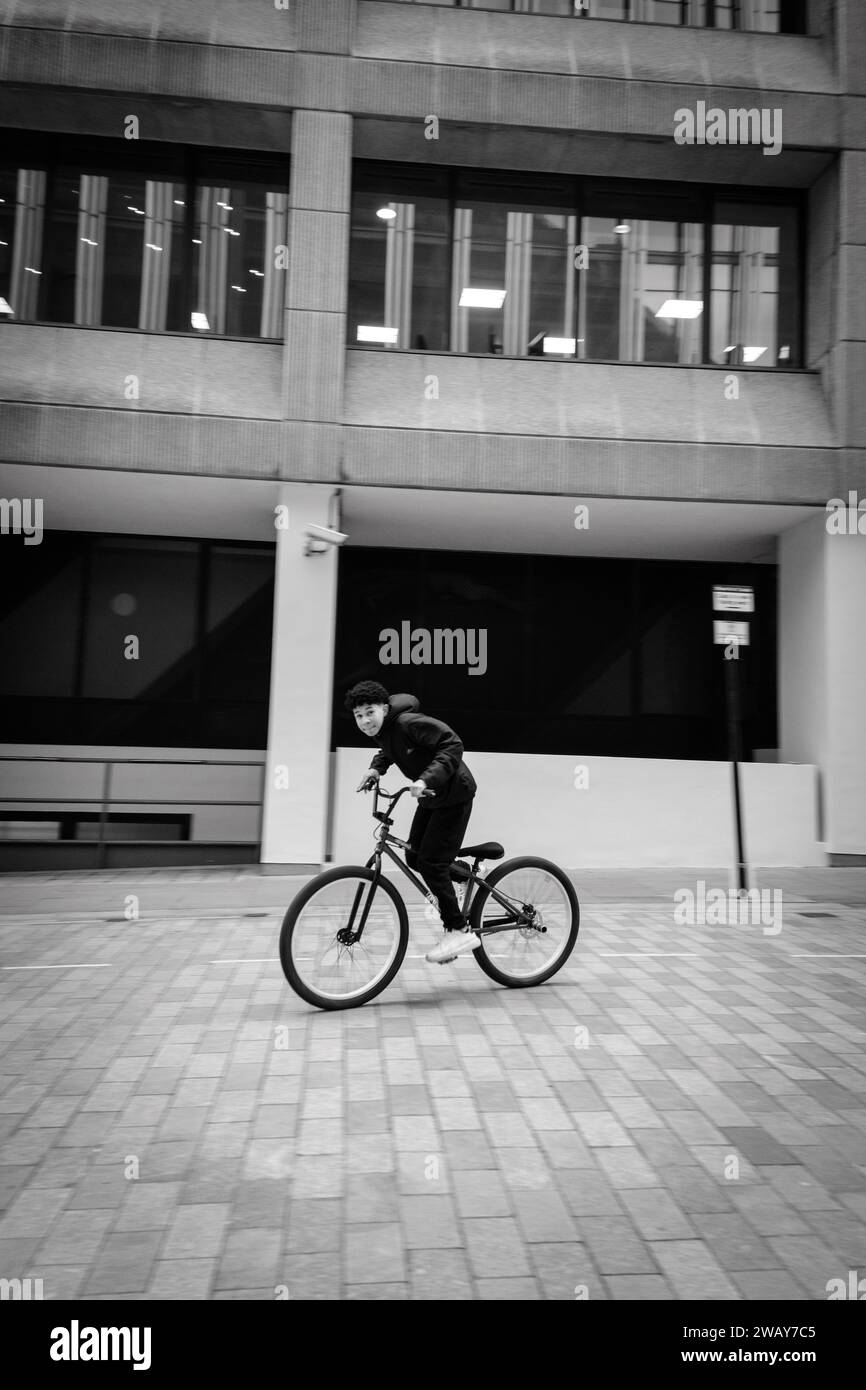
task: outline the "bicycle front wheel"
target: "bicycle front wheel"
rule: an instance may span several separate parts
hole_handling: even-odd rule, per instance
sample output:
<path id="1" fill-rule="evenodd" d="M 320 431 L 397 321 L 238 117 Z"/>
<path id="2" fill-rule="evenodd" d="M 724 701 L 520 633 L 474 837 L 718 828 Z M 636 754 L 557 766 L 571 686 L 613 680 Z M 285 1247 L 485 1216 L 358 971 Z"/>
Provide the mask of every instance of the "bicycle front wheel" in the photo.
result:
<path id="1" fill-rule="evenodd" d="M 505 929 L 481 936 L 481 944 L 472 954 L 481 968 L 492 980 L 509 987 L 527 987 L 543 983 L 557 972 L 568 958 L 575 944 L 579 928 L 579 905 L 572 882 L 558 866 L 541 858 L 521 857 L 502 863 L 487 876 L 472 905 L 470 913 L 472 930 L 502 924 Z M 518 912 L 527 913 L 531 920 L 529 925 L 509 927 L 507 921 Z M 491 894 L 493 888 L 508 901 L 504 904 Z"/>
<path id="2" fill-rule="evenodd" d="M 283 920 L 279 945 L 280 959 L 286 978 L 297 994 L 307 1002 L 327 1011 L 361 1006 L 383 991 L 395 976 L 403 960 L 408 942 L 408 918 L 404 902 L 392 884 L 381 876 L 376 884 L 373 870 L 359 866 L 334 868 L 314 878 L 292 901 Z M 363 922 L 360 938 L 356 935 Z"/>

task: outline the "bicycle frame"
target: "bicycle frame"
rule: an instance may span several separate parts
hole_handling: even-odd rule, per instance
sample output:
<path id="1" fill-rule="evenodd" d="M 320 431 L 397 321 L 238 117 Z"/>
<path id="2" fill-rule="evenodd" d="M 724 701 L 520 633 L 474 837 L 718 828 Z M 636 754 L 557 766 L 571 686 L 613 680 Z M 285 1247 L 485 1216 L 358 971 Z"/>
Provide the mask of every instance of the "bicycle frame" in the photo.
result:
<path id="1" fill-rule="evenodd" d="M 393 845 L 405 851 L 412 849 L 409 843 L 390 833 L 388 828 L 394 823 L 391 814 L 397 801 L 409 788 L 405 787 L 393 795 L 385 791 L 376 784 L 372 817 L 381 822 L 381 827 L 376 833 L 376 848 L 366 863 L 365 868 L 376 868 L 357 929 L 352 929 L 363 891 L 363 884 L 359 884 L 347 926 L 339 935 L 349 941 L 355 942 L 361 939 L 372 902 L 382 876 L 382 859 L 385 854 L 431 905 L 438 907 L 434 896 L 426 885 L 394 850 Z M 472 869 L 468 870 L 467 888 L 462 910 L 467 916 L 475 890 L 483 884 L 491 897 L 505 909 L 508 915 L 501 919 L 494 919 L 477 930 L 479 935 L 490 935 L 517 927 L 534 925 L 525 903 L 519 909 L 515 903 L 484 880 L 476 870 L 480 861 L 476 858 Z M 387 812 L 378 811 L 378 799 L 381 794 L 389 803 Z"/>

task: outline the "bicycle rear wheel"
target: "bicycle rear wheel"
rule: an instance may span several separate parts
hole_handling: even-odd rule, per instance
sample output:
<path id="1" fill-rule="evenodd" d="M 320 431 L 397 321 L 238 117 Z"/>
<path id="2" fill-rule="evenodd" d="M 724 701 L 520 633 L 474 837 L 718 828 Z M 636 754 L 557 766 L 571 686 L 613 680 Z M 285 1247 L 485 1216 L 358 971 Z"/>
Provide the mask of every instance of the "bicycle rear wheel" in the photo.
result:
<path id="1" fill-rule="evenodd" d="M 480 968 L 493 980 L 508 987 L 527 987 L 543 983 L 557 972 L 567 960 L 575 944 L 579 928 L 579 905 L 572 882 L 557 865 L 541 858 L 521 857 L 501 863 L 487 876 L 469 910 L 472 930 L 506 920 L 510 912 L 492 896 L 490 889 L 495 887 L 519 911 L 531 910 L 532 925 L 515 927 L 482 936 L 480 946 L 472 953 Z"/>
<path id="2" fill-rule="evenodd" d="M 408 942 L 408 918 L 404 902 L 392 884 L 382 877 L 374 886 L 374 871 L 361 865 L 334 868 L 314 878 L 293 900 L 285 915 L 280 934 L 279 949 L 281 963 L 289 984 L 303 1000 L 325 1010 L 359 1007 L 377 996 L 394 978 L 404 958 Z M 360 940 L 352 939 L 367 912 Z"/>

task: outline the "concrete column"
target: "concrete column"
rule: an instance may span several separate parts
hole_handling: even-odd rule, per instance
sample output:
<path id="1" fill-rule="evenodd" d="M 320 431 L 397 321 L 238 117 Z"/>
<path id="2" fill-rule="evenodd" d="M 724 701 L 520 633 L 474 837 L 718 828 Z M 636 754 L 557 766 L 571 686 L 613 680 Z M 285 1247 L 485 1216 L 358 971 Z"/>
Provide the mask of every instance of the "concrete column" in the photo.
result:
<path id="1" fill-rule="evenodd" d="M 780 692 L 780 760 L 815 763 L 820 770 L 823 840 L 832 862 L 845 862 L 844 856 L 866 856 L 866 666 L 866 512 L 848 511 L 844 519 L 846 529 L 862 520 L 864 534 L 830 534 L 827 512 L 783 533 L 780 544 L 779 686 Z M 838 500 L 848 504 L 847 494 Z"/>
<path id="2" fill-rule="evenodd" d="M 323 554 L 304 555 L 306 524 L 330 525 L 335 521 L 331 503 L 333 487 L 290 483 L 281 489 L 280 502 L 289 508 L 289 528 L 276 530 L 277 544 L 268 744 L 262 842 L 263 864 L 320 864 L 324 861 L 330 750 L 331 709 L 338 551 L 330 546 Z"/>
<path id="3" fill-rule="evenodd" d="M 342 419 L 348 280 L 352 119 L 346 114 L 301 110 L 293 112 L 289 228 L 289 269 L 287 291 L 283 385 L 284 418 L 334 424 Z"/>

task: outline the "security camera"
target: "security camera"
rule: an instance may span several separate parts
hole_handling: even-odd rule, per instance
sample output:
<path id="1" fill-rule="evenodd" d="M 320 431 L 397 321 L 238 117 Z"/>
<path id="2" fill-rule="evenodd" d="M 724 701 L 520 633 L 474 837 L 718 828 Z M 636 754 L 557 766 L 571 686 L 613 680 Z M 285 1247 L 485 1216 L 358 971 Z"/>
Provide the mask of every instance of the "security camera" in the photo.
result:
<path id="1" fill-rule="evenodd" d="M 316 524 L 310 523 L 304 528 L 307 541 L 304 552 L 307 555 L 324 553 L 329 546 L 341 546 L 348 538 L 347 534 Z"/>

